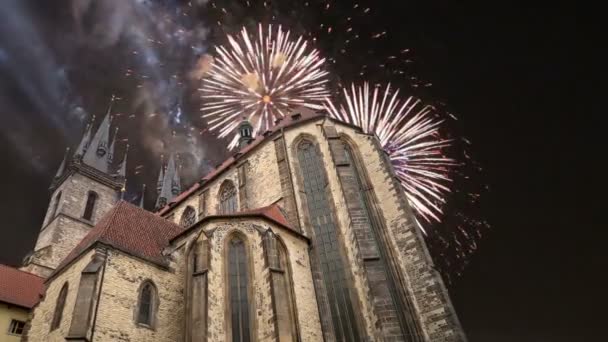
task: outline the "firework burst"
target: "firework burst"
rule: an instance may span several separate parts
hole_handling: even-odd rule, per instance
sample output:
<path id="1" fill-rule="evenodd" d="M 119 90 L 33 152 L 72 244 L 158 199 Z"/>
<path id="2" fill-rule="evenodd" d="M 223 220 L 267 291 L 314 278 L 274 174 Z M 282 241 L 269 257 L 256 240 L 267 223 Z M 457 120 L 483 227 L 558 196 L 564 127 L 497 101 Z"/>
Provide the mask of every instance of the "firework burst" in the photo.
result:
<path id="1" fill-rule="evenodd" d="M 384 149 L 388 153 L 397 175 L 412 206 L 419 216 L 428 222 L 441 222 L 442 208 L 445 203 L 445 195 L 450 192 L 451 180 L 450 175 L 457 164 L 455 160 L 445 156 L 444 151 L 450 146 L 451 140 L 442 138 L 439 132 L 442 121 L 435 118 L 433 114 L 433 107 L 422 105 L 420 100 L 410 97 L 404 101 L 399 98 L 399 89 L 392 92 L 389 84 L 382 93 L 381 87 L 376 87 L 372 90 L 367 82 L 361 86 L 351 85 L 350 90 L 343 89 L 343 102 L 338 109 L 329 98 L 324 106 L 331 116 L 345 122 L 361 127 L 365 133 L 377 135 Z"/>
<path id="2" fill-rule="evenodd" d="M 299 106 L 315 109 L 323 109 L 323 100 L 329 93 L 326 86 L 328 73 L 322 69 L 325 59 L 319 57 L 319 53 L 316 49 L 310 48 L 308 42 L 301 37 L 291 41 L 290 31 L 283 31 L 280 25 L 274 29 L 270 24 L 265 31 L 260 23 L 256 36 L 252 37 L 244 27 L 238 36 L 228 36 L 228 46 L 216 46 L 216 56 L 208 73 L 202 80 L 201 90 L 203 101 L 202 116 L 208 120 L 210 130 L 219 130 L 219 138 L 225 137 L 233 133 L 244 116 L 254 125 L 254 135 L 269 129 L 276 119 L 284 117 L 292 109 Z M 232 149 L 236 146 L 238 137 L 235 135 L 228 147 Z"/>

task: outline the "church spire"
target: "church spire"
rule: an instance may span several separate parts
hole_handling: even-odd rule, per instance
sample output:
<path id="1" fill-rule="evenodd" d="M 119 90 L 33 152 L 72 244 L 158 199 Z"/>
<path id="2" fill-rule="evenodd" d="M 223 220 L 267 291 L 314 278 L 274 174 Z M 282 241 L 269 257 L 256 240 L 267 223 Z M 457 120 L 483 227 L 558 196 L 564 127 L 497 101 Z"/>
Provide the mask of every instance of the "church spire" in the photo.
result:
<path id="1" fill-rule="evenodd" d="M 110 150 L 109 141 L 111 117 L 110 114 L 115 97 L 112 96 L 111 102 L 105 117 L 89 145 L 84 155 L 83 162 L 88 165 L 104 173 L 108 173 L 110 161 Z"/>
<path id="2" fill-rule="evenodd" d="M 54 178 L 56 180 L 60 178 L 63 174 L 65 170 L 69 153 L 70 149 L 69 147 L 66 149 L 62 163 L 60 165 Z"/>
<path id="3" fill-rule="evenodd" d="M 162 154 L 161 157 L 161 164 L 158 178 L 157 182 L 157 186 L 156 188 L 157 192 L 157 196 L 160 195 L 162 188 L 164 176 L 164 162 Z"/>
<path id="4" fill-rule="evenodd" d="M 123 178 L 126 179 L 126 167 L 127 157 L 129 149 L 129 145 L 127 143 L 124 154 L 123 159 L 120 164 L 118 171 L 118 176 Z"/>
<path id="5" fill-rule="evenodd" d="M 76 150 L 74 156 L 77 159 L 81 159 L 84 155 L 89 145 L 91 138 L 91 134 L 92 124 L 95 120 L 95 116 L 93 114 L 91 121 L 91 123 L 87 124 L 87 126 L 84 134 Z"/>
<path id="6" fill-rule="evenodd" d="M 110 164 L 113 162 L 114 158 L 115 148 L 115 144 L 117 140 L 117 136 L 119 128 L 117 126 L 115 129 L 114 136 L 110 145 L 109 150 L 109 162 Z"/>
<path id="7" fill-rule="evenodd" d="M 156 207 L 160 208 L 164 206 L 176 196 L 181 192 L 181 186 L 180 181 L 175 162 L 173 155 L 170 155 L 166 170 L 165 170 L 161 189 L 157 199 Z"/>
<path id="8" fill-rule="evenodd" d="M 181 183 L 179 175 L 179 170 L 176 166 L 175 161 L 173 163 L 173 168 L 171 182 L 171 192 L 174 197 L 180 194 L 181 192 Z"/>
<path id="9" fill-rule="evenodd" d="M 142 186 L 142 189 L 140 198 L 139 203 L 139 207 L 144 208 L 145 198 L 146 185 L 145 182 Z"/>

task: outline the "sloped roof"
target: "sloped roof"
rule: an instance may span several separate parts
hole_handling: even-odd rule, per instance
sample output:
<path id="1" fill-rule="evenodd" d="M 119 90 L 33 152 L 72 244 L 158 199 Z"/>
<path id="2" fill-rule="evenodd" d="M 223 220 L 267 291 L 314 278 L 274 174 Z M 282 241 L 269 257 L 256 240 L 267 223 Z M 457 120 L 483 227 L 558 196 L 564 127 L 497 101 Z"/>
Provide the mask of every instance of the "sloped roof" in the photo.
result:
<path id="1" fill-rule="evenodd" d="M 286 229 L 292 233 L 308 241 L 309 241 L 309 238 L 305 236 L 290 226 L 290 225 L 277 204 L 271 204 L 269 206 L 232 213 L 228 214 L 212 215 L 205 216 L 205 217 L 196 223 L 200 223 L 216 219 L 245 218 L 259 218 L 268 220 Z M 181 231 L 169 240 L 172 241 L 183 235 L 186 234 L 198 224 L 194 224 L 188 229 Z"/>
<path id="2" fill-rule="evenodd" d="M 253 141 L 235 153 L 216 168 L 206 175 L 197 183 L 196 183 L 176 197 L 165 206 L 158 210 L 157 214 L 162 215 L 169 211 L 171 207 L 182 201 L 195 191 L 203 186 L 203 184 L 208 182 L 218 176 L 231 166 L 238 160 L 259 145 L 264 141 L 267 140 L 276 133 L 286 128 L 321 118 L 326 118 L 331 119 L 324 114 L 311 111 L 307 109 L 301 109 L 296 113 L 285 117 L 270 130 L 258 135 Z"/>
<path id="3" fill-rule="evenodd" d="M 274 204 L 268 206 L 256 209 L 246 210 L 236 213 L 232 214 L 228 214 L 228 216 L 238 216 L 242 217 L 253 216 L 263 216 L 286 228 L 293 230 L 289 223 L 281 211 L 278 205 Z"/>
<path id="4" fill-rule="evenodd" d="M 101 219 L 98 223 L 68 255 L 52 274 L 54 275 L 91 247 L 97 242 L 105 244 L 129 254 L 133 255 L 158 264 L 166 264 L 161 252 L 168 245 L 169 239 L 183 230 L 180 226 L 159 216 L 124 201 L 120 201 L 116 206 Z"/>
<path id="5" fill-rule="evenodd" d="M 36 275 L 26 272 L 17 269 L 6 265 L 0 264 L 0 302 L 6 303 L 30 309 L 37 304 L 44 292 L 45 288 L 44 283 L 44 279 Z"/>

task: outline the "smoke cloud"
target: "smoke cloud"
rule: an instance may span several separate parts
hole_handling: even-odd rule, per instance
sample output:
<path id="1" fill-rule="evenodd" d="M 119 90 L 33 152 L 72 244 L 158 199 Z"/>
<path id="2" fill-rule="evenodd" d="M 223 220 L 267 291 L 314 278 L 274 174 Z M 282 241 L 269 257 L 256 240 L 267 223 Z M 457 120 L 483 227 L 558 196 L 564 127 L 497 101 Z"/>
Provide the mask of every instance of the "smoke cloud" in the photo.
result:
<path id="1" fill-rule="evenodd" d="M 139 117 L 139 131 L 137 145 L 152 158 L 159 158 L 160 154 L 179 153 L 181 159 L 182 173 L 187 183 L 199 178 L 203 169 L 207 167 L 207 146 L 198 134 L 200 123 L 193 122 L 194 110 L 191 94 L 195 92 L 200 78 L 209 67 L 209 56 L 205 54 L 208 30 L 196 14 L 197 6 L 190 3 L 183 5 L 173 1 L 117 0 L 104 0 L 90 1 L 72 0 L 72 13 L 81 44 L 100 50 L 119 49 L 126 54 L 130 63 L 125 72 L 127 81 L 135 89 L 127 101 L 131 103 L 128 111 Z M 205 1 L 199 1 L 198 6 L 205 5 Z"/>

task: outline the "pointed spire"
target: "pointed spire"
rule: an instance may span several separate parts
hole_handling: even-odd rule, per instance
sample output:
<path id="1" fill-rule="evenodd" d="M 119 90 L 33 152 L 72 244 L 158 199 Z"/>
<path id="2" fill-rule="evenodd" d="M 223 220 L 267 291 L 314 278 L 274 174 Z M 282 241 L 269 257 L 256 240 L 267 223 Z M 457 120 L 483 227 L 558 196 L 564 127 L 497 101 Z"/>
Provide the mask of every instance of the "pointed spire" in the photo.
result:
<path id="1" fill-rule="evenodd" d="M 81 159 L 84 155 L 89 145 L 91 139 L 91 135 L 92 123 L 93 123 L 95 119 L 95 115 L 93 115 L 91 121 L 86 127 L 85 132 L 75 152 L 74 157 L 77 159 Z"/>
<path id="2" fill-rule="evenodd" d="M 129 148 L 129 144 L 127 144 L 126 147 L 124 154 L 123 159 L 120 164 L 118 172 L 118 176 L 123 178 L 126 179 L 126 169 L 127 157 Z"/>
<path id="3" fill-rule="evenodd" d="M 117 136 L 119 128 L 117 126 L 115 129 L 114 136 L 110 145 L 109 150 L 109 162 L 110 164 L 113 162 L 115 149 L 115 144 L 117 140 Z"/>
<path id="4" fill-rule="evenodd" d="M 63 174 L 65 170 L 67 162 L 68 156 L 70 150 L 69 146 L 65 151 L 63 160 L 54 178 L 55 179 L 59 179 Z"/>
<path id="5" fill-rule="evenodd" d="M 84 155 L 83 162 L 88 165 L 95 168 L 101 172 L 108 173 L 110 161 L 109 148 L 109 139 L 111 118 L 110 113 L 115 97 L 113 94 L 108 111 L 105 117 L 89 145 Z"/>
<path id="6" fill-rule="evenodd" d="M 157 195 L 160 195 L 162 188 L 164 176 L 164 159 L 162 154 L 161 157 L 161 164 L 158 178 L 156 190 L 157 190 Z"/>
<path id="7" fill-rule="evenodd" d="M 179 176 L 176 167 L 173 155 L 170 155 L 166 170 L 165 170 L 161 189 L 160 193 L 158 197 L 156 207 L 159 208 L 165 205 L 181 192 L 181 186 Z"/>
<path id="8" fill-rule="evenodd" d="M 145 182 L 142 186 L 142 189 L 140 198 L 139 203 L 139 207 L 144 208 L 145 196 L 146 186 Z"/>
<path id="9" fill-rule="evenodd" d="M 181 166 L 180 169 L 177 168 L 175 162 L 173 164 L 174 171 L 173 172 L 173 176 L 171 179 L 171 193 L 175 196 L 179 195 L 181 192 L 181 183 L 179 175 L 179 170 L 181 170 Z"/>

